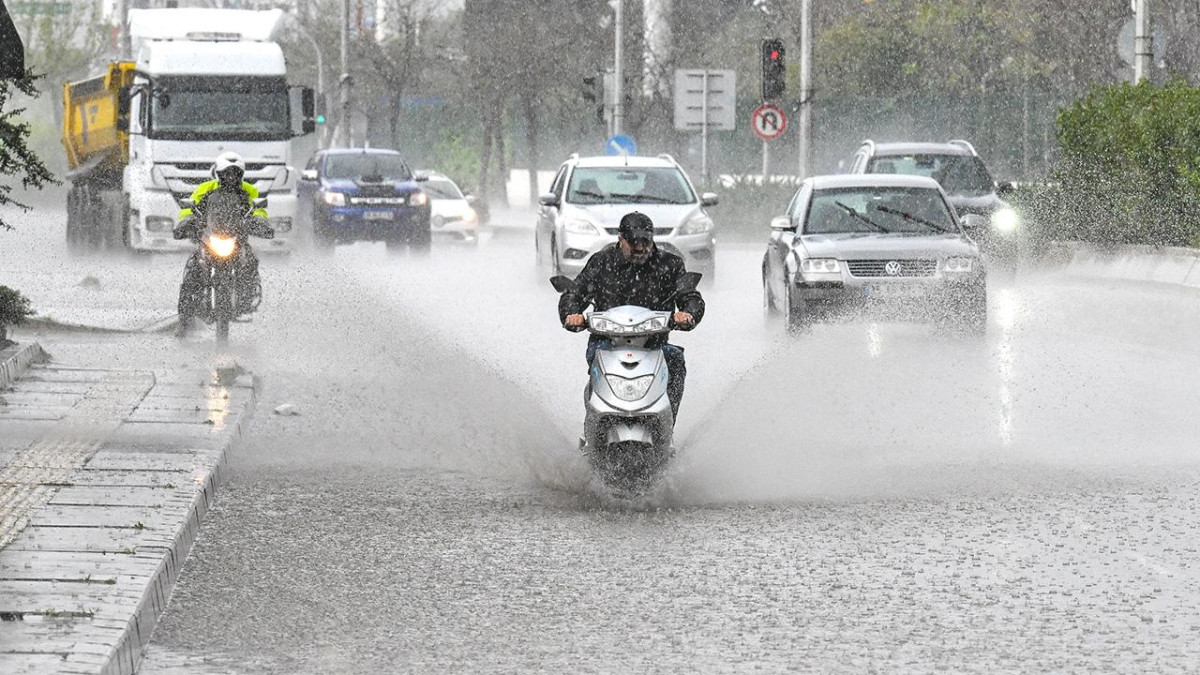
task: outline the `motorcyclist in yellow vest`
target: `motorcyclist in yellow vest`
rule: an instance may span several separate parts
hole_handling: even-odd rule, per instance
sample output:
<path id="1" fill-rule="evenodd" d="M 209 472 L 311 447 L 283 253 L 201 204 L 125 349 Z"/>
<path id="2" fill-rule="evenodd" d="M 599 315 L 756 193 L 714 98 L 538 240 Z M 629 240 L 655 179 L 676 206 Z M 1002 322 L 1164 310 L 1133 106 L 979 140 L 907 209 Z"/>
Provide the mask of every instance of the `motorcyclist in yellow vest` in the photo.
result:
<path id="1" fill-rule="evenodd" d="M 248 208 L 258 196 L 258 189 L 244 180 L 245 162 L 237 153 L 227 152 L 218 157 L 212 169 L 213 179 L 200 184 L 191 195 L 191 200 L 199 206 L 209 194 L 219 191 L 240 191 L 246 198 Z M 247 241 L 243 240 L 236 277 L 237 314 L 242 315 L 255 311 L 261 299 L 261 288 L 257 257 Z M 205 287 L 204 270 L 197 250 L 185 264 L 185 274 L 179 297 L 179 334 L 183 334 L 190 328 L 197 297 Z M 194 220 L 192 208 L 183 208 L 179 214 L 179 222 L 174 229 L 174 239 L 198 239 L 204 226 Z M 253 210 L 249 233 L 271 239 L 275 231 L 268 225 L 266 209 Z"/>

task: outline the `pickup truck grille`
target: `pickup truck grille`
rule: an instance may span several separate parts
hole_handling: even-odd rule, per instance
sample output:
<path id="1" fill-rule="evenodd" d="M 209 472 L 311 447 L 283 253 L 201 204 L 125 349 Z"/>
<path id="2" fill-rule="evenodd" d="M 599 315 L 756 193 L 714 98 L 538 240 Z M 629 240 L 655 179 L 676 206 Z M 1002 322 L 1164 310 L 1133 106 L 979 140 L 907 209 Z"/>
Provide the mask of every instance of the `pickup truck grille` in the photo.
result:
<path id="1" fill-rule="evenodd" d="M 855 277 L 929 277 L 935 275 L 937 268 L 937 260 L 910 260 L 848 260 L 847 265 L 851 275 Z"/>

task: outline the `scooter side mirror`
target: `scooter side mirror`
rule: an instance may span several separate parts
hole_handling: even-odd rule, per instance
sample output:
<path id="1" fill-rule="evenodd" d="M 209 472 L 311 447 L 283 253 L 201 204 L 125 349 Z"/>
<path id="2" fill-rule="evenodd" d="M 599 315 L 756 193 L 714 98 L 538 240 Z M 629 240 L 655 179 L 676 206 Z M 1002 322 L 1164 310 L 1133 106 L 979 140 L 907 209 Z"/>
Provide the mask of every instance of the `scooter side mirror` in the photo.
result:
<path id="1" fill-rule="evenodd" d="M 576 289 L 578 285 L 576 282 L 567 277 L 562 275 L 551 277 L 550 282 L 557 292 L 562 293 Z"/>
<path id="2" fill-rule="evenodd" d="M 685 272 L 677 282 L 676 289 L 677 293 L 686 293 L 696 290 L 703 275 L 697 272 Z"/>

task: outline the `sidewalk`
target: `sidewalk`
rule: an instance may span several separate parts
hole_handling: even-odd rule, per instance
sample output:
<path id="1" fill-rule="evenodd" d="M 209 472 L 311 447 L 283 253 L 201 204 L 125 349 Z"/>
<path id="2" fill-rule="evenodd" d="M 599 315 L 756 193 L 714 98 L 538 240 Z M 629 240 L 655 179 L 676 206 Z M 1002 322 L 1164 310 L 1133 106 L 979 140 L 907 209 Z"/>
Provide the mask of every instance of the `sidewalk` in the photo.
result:
<path id="1" fill-rule="evenodd" d="M 227 452 L 240 436 L 254 408 L 255 389 L 252 377 L 236 366 L 207 372 L 156 372 L 74 368 L 50 362 L 29 364 L 7 385 L 0 379 L 0 673 L 132 673 L 169 596 L 217 488 Z M 37 345 L 24 345 L 21 361 L 45 359 Z M 18 349 L 0 350 L 0 362 L 15 366 Z"/>

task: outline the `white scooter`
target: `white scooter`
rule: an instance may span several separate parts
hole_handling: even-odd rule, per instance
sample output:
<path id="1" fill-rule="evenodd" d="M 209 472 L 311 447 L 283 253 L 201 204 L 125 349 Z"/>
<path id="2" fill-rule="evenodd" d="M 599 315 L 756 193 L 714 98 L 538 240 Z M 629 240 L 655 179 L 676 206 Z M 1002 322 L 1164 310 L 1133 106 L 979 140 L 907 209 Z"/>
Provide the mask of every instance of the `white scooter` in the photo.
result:
<path id="1" fill-rule="evenodd" d="M 620 497 L 635 497 L 648 491 L 662 475 L 674 454 L 673 437 L 674 418 L 668 395 L 668 365 L 661 349 L 645 347 L 651 338 L 669 333 L 673 329 L 672 312 L 651 310 L 634 306 L 623 306 L 587 315 L 587 331 L 608 340 L 612 345 L 597 350 L 591 367 L 589 383 L 585 390 L 585 419 L 580 448 L 599 478 Z M 695 289 L 702 275 L 698 273 L 686 273 L 676 291 L 683 294 Z M 556 276 L 550 280 L 556 290 L 562 293 L 575 288 L 575 282 L 564 276 Z"/>

